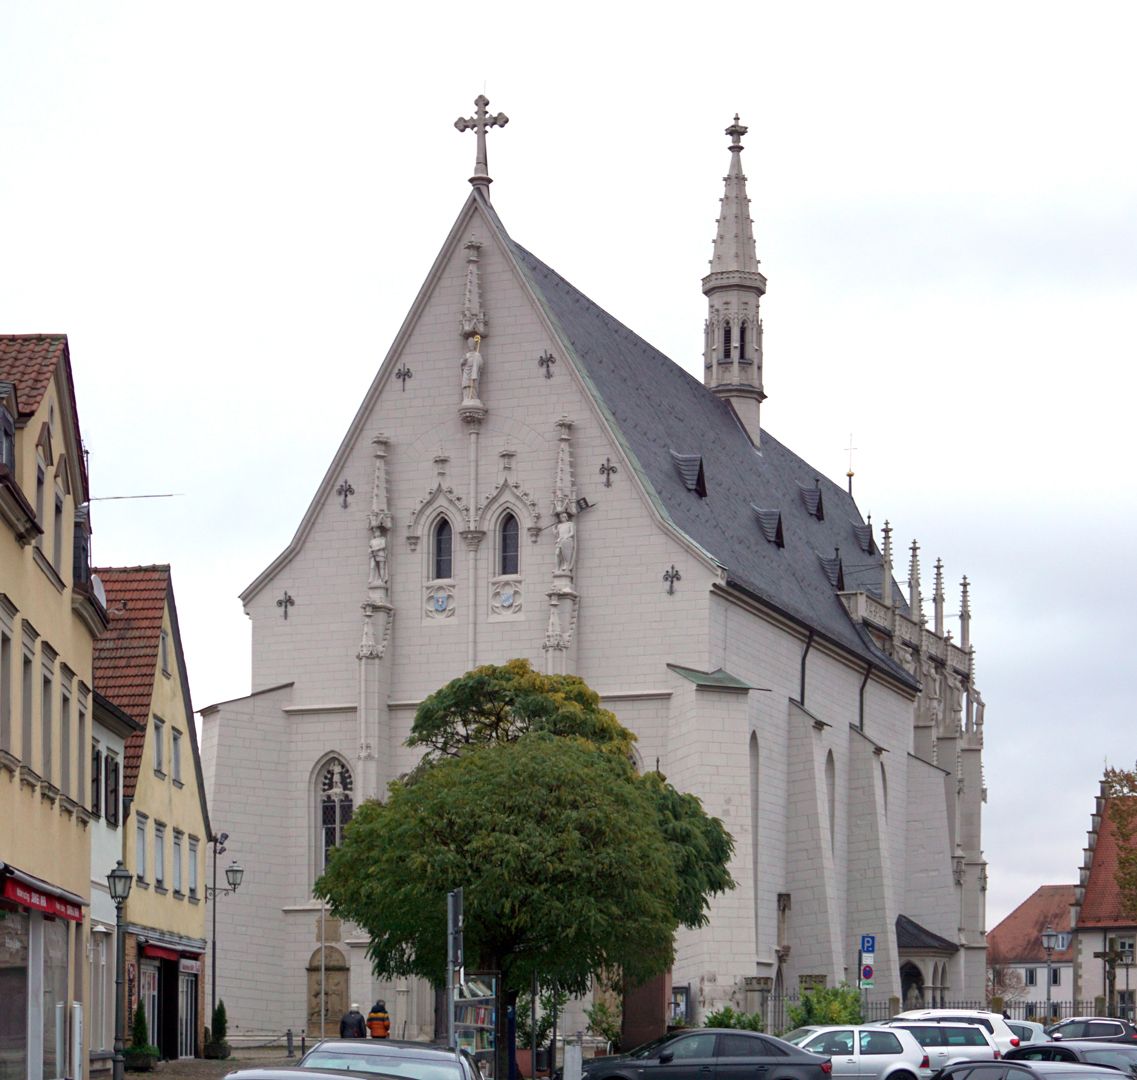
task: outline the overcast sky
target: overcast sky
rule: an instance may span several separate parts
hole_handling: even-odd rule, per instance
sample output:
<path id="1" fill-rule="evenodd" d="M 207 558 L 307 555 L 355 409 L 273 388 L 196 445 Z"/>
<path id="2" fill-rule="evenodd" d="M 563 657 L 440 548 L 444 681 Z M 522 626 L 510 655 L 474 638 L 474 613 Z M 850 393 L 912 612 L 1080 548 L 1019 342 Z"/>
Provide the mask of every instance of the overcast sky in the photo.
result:
<path id="1" fill-rule="evenodd" d="M 1132 697 L 1137 506 L 1133 493 L 1137 272 L 1136 8 L 1131 3 L 773 4 L 471 4 L 287 3 L 4 3 L 0 12 L 0 332 L 67 332 L 95 497 L 179 493 L 179 498 L 96 502 L 94 556 L 99 563 L 171 562 L 195 703 L 199 706 L 248 691 L 248 623 L 236 596 L 288 542 L 467 194 L 475 141 L 452 127 L 482 89 L 511 122 L 489 136 L 493 202 L 512 236 L 692 373 L 700 373 L 706 273 L 734 112 L 750 128 L 743 157 L 765 274 L 765 426 L 827 475 L 843 483 L 851 433 L 859 506 L 896 529 L 898 580 L 906 579 L 908 542 L 920 540 L 927 597 L 935 557 L 945 560 L 953 615 L 963 573 L 973 581 L 973 638 L 986 709 L 986 853 L 990 863 L 989 926 L 1042 883 L 1075 882 L 1101 768 L 1137 759 Z"/>

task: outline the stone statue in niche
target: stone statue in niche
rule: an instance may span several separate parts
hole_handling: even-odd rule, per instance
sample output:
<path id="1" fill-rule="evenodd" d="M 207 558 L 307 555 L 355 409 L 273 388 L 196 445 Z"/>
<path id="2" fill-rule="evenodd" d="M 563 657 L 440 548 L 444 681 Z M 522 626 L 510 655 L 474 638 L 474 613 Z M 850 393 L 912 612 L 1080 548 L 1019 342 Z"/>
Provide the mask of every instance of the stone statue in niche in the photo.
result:
<path id="1" fill-rule="evenodd" d="M 373 531 L 369 545 L 370 555 L 369 588 L 386 587 L 389 581 L 388 570 L 388 545 L 385 530 L 380 529 Z"/>
<path id="2" fill-rule="evenodd" d="M 480 383 L 480 375 L 483 363 L 483 359 L 480 353 L 480 342 L 482 337 L 478 334 L 474 334 L 468 343 L 472 342 L 473 348 L 466 351 L 461 366 L 461 380 L 462 396 L 464 401 L 474 401 L 479 399 Z"/>
<path id="3" fill-rule="evenodd" d="M 560 511 L 557 515 L 557 523 L 555 527 L 555 546 L 556 568 L 558 572 L 569 573 L 573 572 L 575 561 L 575 525 L 567 511 Z"/>

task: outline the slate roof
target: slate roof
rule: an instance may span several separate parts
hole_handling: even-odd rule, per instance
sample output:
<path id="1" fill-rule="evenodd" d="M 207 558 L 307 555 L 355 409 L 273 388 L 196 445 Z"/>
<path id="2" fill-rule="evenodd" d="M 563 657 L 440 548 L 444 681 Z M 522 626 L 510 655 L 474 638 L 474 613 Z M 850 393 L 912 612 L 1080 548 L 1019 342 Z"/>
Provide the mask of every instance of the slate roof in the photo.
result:
<path id="1" fill-rule="evenodd" d="M 898 949 L 920 951 L 946 951 L 954 953 L 958 950 L 958 945 L 936 934 L 909 917 L 902 914 L 896 918 L 896 936 Z"/>
<path id="2" fill-rule="evenodd" d="M 1071 919 L 1070 909 L 1075 899 L 1075 886 L 1071 884 L 1041 886 L 987 934 L 988 963 L 1045 963 L 1046 957 L 1041 940 L 1042 932 L 1049 927 L 1059 932 L 1069 932 Z M 1055 950 L 1052 955 L 1053 962 L 1071 962 L 1073 957 L 1072 948 L 1060 951 Z"/>
<path id="3" fill-rule="evenodd" d="M 141 730 L 130 735 L 126 742 L 123 775 L 123 796 L 132 799 L 139 771 L 154 685 L 163 617 L 170 586 L 170 569 L 168 565 L 92 569 L 104 584 L 107 598 L 108 630 L 94 642 L 94 685 L 96 690 L 141 726 Z"/>
<path id="4" fill-rule="evenodd" d="M 852 622 L 819 560 L 832 559 L 840 549 L 845 589 L 880 594 L 882 563 L 878 548 L 866 555 L 862 517 L 851 496 L 763 430 L 760 448 L 755 448 L 730 406 L 670 359 L 603 310 L 536 257 L 510 239 L 492 209 L 487 207 L 546 313 L 574 353 L 573 357 L 663 515 L 726 569 L 729 582 L 890 673 L 905 684 L 915 685 L 911 677 L 875 646 L 865 630 Z M 691 489 L 676 465 L 676 454 L 701 459 L 706 485 L 705 499 Z M 780 510 L 785 547 L 767 542 L 754 509 Z M 819 490 L 825 508 L 823 521 L 812 515 L 802 493 Z M 893 598 L 907 612 L 899 589 Z"/>
<path id="5" fill-rule="evenodd" d="M 1136 920 L 1125 912 L 1116 879 L 1120 841 L 1110 811 L 1111 798 L 1103 798 L 1101 802 L 1100 819 L 1090 865 L 1090 872 L 1085 884 L 1084 895 L 1077 921 L 1077 928 L 1133 926 Z"/>

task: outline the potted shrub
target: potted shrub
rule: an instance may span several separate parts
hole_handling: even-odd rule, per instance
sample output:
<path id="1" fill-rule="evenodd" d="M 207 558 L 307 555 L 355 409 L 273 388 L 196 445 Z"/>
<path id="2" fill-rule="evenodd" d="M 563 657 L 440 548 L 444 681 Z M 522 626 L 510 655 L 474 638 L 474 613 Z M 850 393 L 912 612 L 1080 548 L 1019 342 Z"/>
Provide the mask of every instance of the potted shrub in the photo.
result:
<path id="1" fill-rule="evenodd" d="M 124 1051 L 126 1069 L 137 1071 L 152 1071 L 161 1054 L 158 1048 L 149 1043 L 149 1036 L 147 1020 L 143 1005 L 140 1003 L 135 1011 L 132 1022 L 130 1045 Z"/>
<path id="2" fill-rule="evenodd" d="M 211 1027 L 206 1029 L 203 1056 L 210 1059 L 224 1059 L 230 1057 L 231 1049 L 226 1040 L 227 1032 L 227 1017 L 223 1001 L 218 1001 L 213 1013 Z"/>

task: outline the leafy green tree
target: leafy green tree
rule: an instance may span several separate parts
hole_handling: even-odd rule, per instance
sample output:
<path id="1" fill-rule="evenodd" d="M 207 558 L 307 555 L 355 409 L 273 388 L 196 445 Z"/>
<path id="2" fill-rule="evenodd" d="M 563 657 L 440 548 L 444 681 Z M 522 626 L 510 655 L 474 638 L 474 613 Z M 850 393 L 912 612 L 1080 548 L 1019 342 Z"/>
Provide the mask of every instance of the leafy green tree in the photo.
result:
<path id="1" fill-rule="evenodd" d="M 860 990 L 845 983 L 835 987 L 823 987 L 803 993 L 799 1004 L 790 1006 L 788 1010 L 789 1028 L 793 1028 L 810 1025 L 857 1024 L 863 1023 L 862 1007 Z"/>
<path id="2" fill-rule="evenodd" d="M 464 889 L 466 969 L 500 971 L 500 991 L 527 989 L 534 974 L 572 994 L 585 994 L 595 973 L 619 970 L 633 984 L 669 968 L 676 928 L 705 924 L 710 896 L 734 886 L 726 867 L 734 844 L 720 821 L 707 815 L 695 797 L 678 793 L 657 774 L 638 776 L 629 760 L 634 739 L 578 677 L 538 675 L 524 660 L 480 668 L 440 689 L 420 706 L 408 745 L 426 747 L 424 761 L 409 776 L 392 784 L 385 803 L 367 802 L 358 809 L 316 889 L 339 915 L 359 923 L 371 936 L 369 951 L 376 972 L 387 977 L 418 974 L 439 985 L 445 981 L 446 893 L 460 886 Z M 504 1009 L 498 1004 L 498 1075 L 504 1075 Z"/>
<path id="3" fill-rule="evenodd" d="M 719 1010 L 707 1014 L 704 1019 L 704 1025 L 708 1027 L 741 1029 L 759 1032 L 764 1031 L 764 1023 L 760 1012 L 748 1013 L 735 1010 L 728 1005 Z"/>

